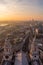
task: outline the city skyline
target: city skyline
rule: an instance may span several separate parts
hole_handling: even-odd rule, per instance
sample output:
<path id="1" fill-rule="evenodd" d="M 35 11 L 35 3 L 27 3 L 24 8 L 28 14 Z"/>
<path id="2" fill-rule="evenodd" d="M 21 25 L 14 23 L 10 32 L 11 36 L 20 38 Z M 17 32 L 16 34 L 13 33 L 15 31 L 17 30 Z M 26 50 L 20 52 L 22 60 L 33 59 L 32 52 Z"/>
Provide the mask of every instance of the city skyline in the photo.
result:
<path id="1" fill-rule="evenodd" d="M 43 20 L 43 0 L 0 0 L 0 21 L 6 21 L 8 20 L 11 21 L 9 20 L 18 21 L 31 20 L 31 19 L 38 20 Z"/>

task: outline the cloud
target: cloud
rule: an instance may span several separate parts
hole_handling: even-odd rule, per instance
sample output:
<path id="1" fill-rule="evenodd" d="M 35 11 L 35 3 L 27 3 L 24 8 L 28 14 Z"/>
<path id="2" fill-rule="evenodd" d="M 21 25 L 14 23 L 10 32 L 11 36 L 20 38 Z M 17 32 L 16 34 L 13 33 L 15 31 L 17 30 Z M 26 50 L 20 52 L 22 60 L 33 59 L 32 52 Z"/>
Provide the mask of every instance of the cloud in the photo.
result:
<path id="1" fill-rule="evenodd" d="M 24 12 L 28 12 L 31 11 L 31 12 L 34 11 L 35 13 L 36 11 L 41 11 L 42 9 L 41 7 L 43 7 L 43 0 L 0 0 L 0 4 L 2 4 L 0 5 L 1 8 L 0 9 L 4 13 L 2 10 L 5 9 L 4 11 L 6 11 L 6 12 L 11 12 L 11 13 L 13 12 L 13 13 L 17 13 L 18 12 L 19 13 L 19 12 L 23 12 L 24 13 Z M 2 7 L 2 6 L 4 6 Z M 40 6 L 42 6 L 40 7 Z"/>
<path id="2" fill-rule="evenodd" d="M 6 4 L 6 1 L 4 0 L 0 0 L 0 4 Z"/>
<path id="3" fill-rule="evenodd" d="M 38 0 L 38 4 L 41 6 L 43 6 L 43 0 Z"/>
<path id="4" fill-rule="evenodd" d="M 39 5 L 43 5 L 43 0 L 0 0 L 0 4 L 9 5 L 7 4 L 11 5 L 9 4 L 13 5 L 17 4 L 20 5 L 18 4 L 25 5 L 30 5 L 28 4 L 33 5 L 37 5 L 35 6 Z"/>

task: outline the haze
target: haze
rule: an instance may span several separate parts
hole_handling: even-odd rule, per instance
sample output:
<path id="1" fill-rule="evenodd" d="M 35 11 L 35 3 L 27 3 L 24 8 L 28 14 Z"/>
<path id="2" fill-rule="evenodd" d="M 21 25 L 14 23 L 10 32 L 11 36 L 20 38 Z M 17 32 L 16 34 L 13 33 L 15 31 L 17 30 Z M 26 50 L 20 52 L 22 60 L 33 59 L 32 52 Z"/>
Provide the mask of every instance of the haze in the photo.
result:
<path id="1" fill-rule="evenodd" d="M 15 20 L 13 21 L 17 20 L 15 21 L 22 20 L 29 20 L 33 19 L 38 20 L 43 20 L 43 0 L 0 0 L 0 21 Z"/>

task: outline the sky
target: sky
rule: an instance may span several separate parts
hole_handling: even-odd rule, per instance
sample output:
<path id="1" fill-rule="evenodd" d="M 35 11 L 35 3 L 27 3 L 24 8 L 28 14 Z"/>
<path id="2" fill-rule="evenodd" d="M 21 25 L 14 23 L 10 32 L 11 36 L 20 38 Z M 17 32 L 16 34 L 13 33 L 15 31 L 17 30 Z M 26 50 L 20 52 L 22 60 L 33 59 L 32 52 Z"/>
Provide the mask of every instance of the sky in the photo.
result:
<path id="1" fill-rule="evenodd" d="M 15 20 L 13 21 L 18 20 L 32 20 L 30 19 L 39 20 L 43 20 L 43 0 L 0 0 L 0 21 Z"/>

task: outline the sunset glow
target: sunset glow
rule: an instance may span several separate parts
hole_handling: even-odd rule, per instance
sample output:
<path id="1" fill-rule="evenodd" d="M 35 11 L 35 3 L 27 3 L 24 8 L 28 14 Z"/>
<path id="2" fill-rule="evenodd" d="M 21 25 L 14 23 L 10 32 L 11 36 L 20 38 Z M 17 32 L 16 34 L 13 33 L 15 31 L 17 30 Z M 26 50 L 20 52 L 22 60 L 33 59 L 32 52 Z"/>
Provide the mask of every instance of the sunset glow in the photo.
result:
<path id="1" fill-rule="evenodd" d="M 20 20 L 29 20 L 33 19 L 38 20 L 43 20 L 43 0 L 0 0 L 0 21 L 15 20 L 13 21 L 17 20 L 15 21 Z"/>

